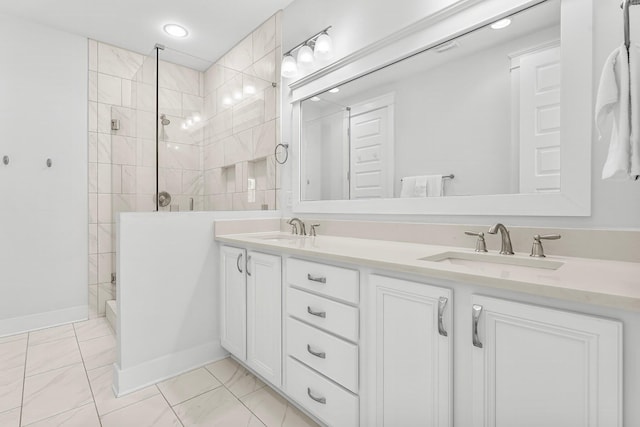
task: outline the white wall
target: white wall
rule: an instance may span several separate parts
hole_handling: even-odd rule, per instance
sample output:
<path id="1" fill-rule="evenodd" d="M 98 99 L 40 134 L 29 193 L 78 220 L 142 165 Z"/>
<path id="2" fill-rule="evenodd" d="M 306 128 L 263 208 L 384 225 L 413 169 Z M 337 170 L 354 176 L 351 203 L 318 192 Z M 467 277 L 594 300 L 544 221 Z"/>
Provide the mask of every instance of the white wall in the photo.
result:
<path id="1" fill-rule="evenodd" d="M 336 0 L 317 2 L 313 0 L 297 0 L 283 11 L 283 46 L 285 51 L 309 36 L 315 31 L 330 25 L 335 26 L 331 31 L 336 53 L 335 60 L 401 29 L 444 6 L 455 2 L 451 0 L 428 2 L 416 0 L 407 0 L 400 3 L 381 0 L 351 0 L 347 2 Z M 508 219 L 482 216 L 394 216 L 368 215 L 366 219 L 404 220 L 449 223 L 489 223 L 499 219 L 511 225 L 535 225 L 555 227 L 614 228 L 640 228 L 640 196 L 640 182 L 620 182 L 602 181 L 599 177 L 606 157 L 608 134 L 599 142 L 595 131 L 592 143 L 592 216 L 580 218 L 566 217 L 512 217 Z M 609 53 L 622 42 L 622 18 L 618 3 L 594 0 L 594 73 L 593 90 L 595 94 L 602 66 Z M 291 142 L 291 109 L 288 103 L 288 92 L 285 81 L 283 85 L 282 137 L 284 142 Z M 291 190 L 292 169 L 290 161 L 283 175 L 282 205 L 285 215 L 291 215 L 290 207 L 286 205 L 287 195 Z M 331 217 L 350 218 L 364 218 L 362 216 L 330 215 Z M 637 18 L 631 25 L 637 27 L 640 23 Z M 584 126 L 594 126 L 591 122 Z"/>
<path id="2" fill-rule="evenodd" d="M 87 318 L 87 235 L 87 39 L 0 14 L 0 50 L 3 58 L 0 67 L 0 126 L 3 134 L 0 143 L 0 158 L 7 154 L 10 158 L 9 165 L 0 164 L 0 336 Z M 52 168 L 46 168 L 46 158 L 52 158 Z"/>
<path id="3" fill-rule="evenodd" d="M 220 345 L 219 330 L 218 249 L 214 239 L 214 221 L 221 219 L 262 218 L 280 217 L 279 211 L 259 212 L 175 212 L 121 213 L 117 222 L 118 232 L 117 251 L 117 309 L 118 361 L 115 368 L 114 387 L 119 395 L 127 393 L 222 357 L 227 354 Z"/>

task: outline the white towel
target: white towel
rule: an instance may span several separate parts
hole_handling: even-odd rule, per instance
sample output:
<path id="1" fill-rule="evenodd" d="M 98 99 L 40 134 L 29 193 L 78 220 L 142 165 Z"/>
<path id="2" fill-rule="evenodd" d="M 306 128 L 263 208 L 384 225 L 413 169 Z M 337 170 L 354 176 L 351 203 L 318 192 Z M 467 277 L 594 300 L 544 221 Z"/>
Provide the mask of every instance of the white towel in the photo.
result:
<path id="1" fill-rule="evenodd" d="M 442 175 L 429 175 L 425 178 L 427 178 L 427 184 L 428 190 L 427 195 L 430 197 L 439 197 L 443 196 L 443 182 Z"/>
<path id="2" fill-rule="evenodd" d="M 628 179 L 630 171 L 630 110 L 629 91 L 630 85 L 628 53 L 625 46 L 623 45 L 610 54 L 606 61 L 603 69 L 599 86 L 596 104 L 596 126 L 600 139 L 602 135 L 601 130 L 608 115 L 613 114 L 613 126 L 608 155 L 602 173 L 602 179 Z"/>
<path id="3" fill-rule="evenodd" d="M 416 184 L 416 177 L 404 177 L 402 180 L 402 184 L 400 197 L 403 198 L 414 197 L 414 195 Z"/>
<path id="4" fill-rule="evenodd" d="M 631 107 L 631 125 L 630 148 L 631 159 L 630 166 L 630 177 L 637 180 L 640 175 L 640 54 L 638 45 L 632 44 L 629 49 L 630 79 Z"/>
<path id="5" fill-rule="evenodd" d="M 428 193 L 427 192 L 428 177 L 426 176 L 416 176 L 415 179 L 414 197 L 427 197 Z"/>

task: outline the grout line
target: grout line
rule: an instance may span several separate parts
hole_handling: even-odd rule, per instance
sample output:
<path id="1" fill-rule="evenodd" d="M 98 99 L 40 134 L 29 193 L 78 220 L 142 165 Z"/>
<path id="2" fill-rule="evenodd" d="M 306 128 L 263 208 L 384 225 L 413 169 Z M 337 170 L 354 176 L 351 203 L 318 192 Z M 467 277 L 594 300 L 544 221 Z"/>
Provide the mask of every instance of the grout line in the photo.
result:
<path id="1" fill-rule="evenodd" d="M 76 343 L 78 347 L 78 350 L 80 354 L 86 379 L 88 384 L 92 399 L 92 401 L 98 420 L 100 426 L 102 427 L 102 423 L 101 418 L 97 409 L 97 406 L 95 401 L 95 397 L 91 383 L 89 379 L 88 374 L 84 360 L 84 357 L 81 350 L 76 331 L 76 327 L 74 323 L 73 325 L 74 335 L 76 339 Z"/>
<path id="2" fill-rule="evenodd" d="M 180 425 L 184 427 L 184 424 L 181 419 L 175 411 L 174 409 L 168 401 L 167 399 L 162 392 L 159 387 L 157 387 L 160 392 L 160 394 L 171 410 L 174 415 L 180 424 Z"/>
<path id="3" fill-rule="evenodd" d="M 20 407 L 20 411 L 19 422 L 18 426 L 22 426 L 23 407 L 24 403 L 25 385 L 26 379 L 26 375 L 27 359 L 29 348 L 29 341 L 31 333 L 27 333 L 27 340 L 25 348 L 25 355 L 24 359 L 25 359 L 23 374 L 22 389 L 22 393 Z"/>

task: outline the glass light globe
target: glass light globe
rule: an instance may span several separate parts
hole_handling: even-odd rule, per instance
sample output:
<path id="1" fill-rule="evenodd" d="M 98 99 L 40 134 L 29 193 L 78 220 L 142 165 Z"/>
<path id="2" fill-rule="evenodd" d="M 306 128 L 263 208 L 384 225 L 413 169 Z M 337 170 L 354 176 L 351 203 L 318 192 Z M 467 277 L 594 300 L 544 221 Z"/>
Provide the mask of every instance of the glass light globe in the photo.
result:
<path id="1" fill-rule="evenodd" d="M 332 40 L 328 34 L 324 33 L 317 38 L 315 46 L 314 54 L 317 59 L 322 60 L 326 60 L 331 58 L 333 54 Z"/>
<path id="2" fill-rule="evenodd" d="M 281 66 L 281 75 L 286 78 L 292 78 L 296 76 L 298 72 L 298 67 L 296 61 L 292 55 L 288 54 L 283 58 Z"/>
<path id="3" fill-rule="evenodd" d="M 298 64 L 303 65 L 308 65 L 312 64 L 314 59 L 314 55 L 313 51 L 310 46 L 306 45 L 305 45 L 300 48 L 298 52 L 297 57 Z"/>

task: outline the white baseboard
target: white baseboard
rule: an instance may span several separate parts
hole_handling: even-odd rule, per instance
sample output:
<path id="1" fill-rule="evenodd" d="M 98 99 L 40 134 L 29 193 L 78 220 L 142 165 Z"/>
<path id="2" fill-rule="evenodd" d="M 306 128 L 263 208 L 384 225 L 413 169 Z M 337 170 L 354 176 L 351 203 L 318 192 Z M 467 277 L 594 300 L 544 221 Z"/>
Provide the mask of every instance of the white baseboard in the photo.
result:
<path id="1" fill-rule="evenodd" d="M 229 354 L 221 347 L 219 342 L 211 342 L 204 345 L 185 350 L 177 353 L 173 353 L 127 369 L 122 369 L 115 363 L 114 367 L 113 390 L 117 397 L 131 393 L 164 380 L 213 362 L 225 357 Z"/>
<path id="2" fill-rule="evenodd" d="M 88 305 L 83 305 L 69 308 L 24 316 L 0 320 L 0 337 L 7 336 L 34 330 L 46 328 L 78 321 L 86 320 L 88 317 Z"/>

